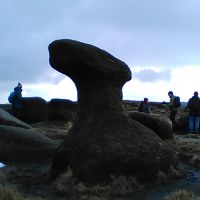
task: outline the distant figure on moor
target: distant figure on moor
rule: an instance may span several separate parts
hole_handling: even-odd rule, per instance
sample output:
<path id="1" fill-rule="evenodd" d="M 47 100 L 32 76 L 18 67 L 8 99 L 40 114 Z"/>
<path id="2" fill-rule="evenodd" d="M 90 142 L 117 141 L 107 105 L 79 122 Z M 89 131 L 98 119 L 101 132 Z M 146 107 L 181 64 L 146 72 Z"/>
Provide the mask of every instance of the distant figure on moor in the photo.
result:
<path id="1" fill-rule="evenodd" d="M 197 134 L 199 130 L 200 116 L 200 98 L 198 97 L 198 93 L 196 90 L 194 93 L 194 96 L 190 98 L 187 104 L 187 108 L 189 109 L 189 133 L 192 134 Z"/>
<path id="2" fill-rule="evenodd" d="M 169 101 L 168 107 L 170 110 L 170 119 L 173 125 L 175 125 L 176 119 L 175 121 L 176 117 L 177 114 L 178 110 L 178 109 L 181 105 L 180 101 L 180 97 L 174 95 L 172 91 L 170 91 L 169 90 L 168 95 L 170 99 L 170 103 Z"/>
<path id="3" fill-rule="evenodd" d="M 16 87 L 15 86 L 14 91 L 11 92 L 8 98 L 9 103 L 13 104 L 12 105 L 12 110 L 15 117 L 20 118 L 22 117 L 22 84 L 20 83 L 18 83 Z"/>
<path id="4" fill-rule="evenodd" d="M 140 102 L 140 104 L 138 110 L 139 112 L 143 112 L 149 114 L 150 114 L 150 112 L 148 104 L 148 98 L 144 98 L 144 100 Z"/>

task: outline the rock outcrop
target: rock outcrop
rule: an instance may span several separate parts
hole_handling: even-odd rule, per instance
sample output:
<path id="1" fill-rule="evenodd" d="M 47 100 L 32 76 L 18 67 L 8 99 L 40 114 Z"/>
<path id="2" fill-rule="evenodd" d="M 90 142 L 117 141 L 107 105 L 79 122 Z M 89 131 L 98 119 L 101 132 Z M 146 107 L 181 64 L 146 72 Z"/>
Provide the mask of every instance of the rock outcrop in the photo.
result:
<path id="1" fill-rule="evenodd" d="M 153 114 L 148 114 L 140 112 L 128 112 L 129 116 L 133 119 L 141 123 L 152 130 L 153 131 L 162 139 L 172 139 L 174 138 L 174 134 L 173 133 L 171 121 L 168 118 Z"/>
<path id="2" fill-rule="evenodd" d="M 29 129 L 31 129 L 31 126 L 14 117 L 14 116 L 10 114 L 4 110 L 0 108 L 0 125 L 4 125 L 18 127 Z"/>
<path id="3" fill-rule="evenodd" d="M 48 108 L 47 103 L 43 98 L 39 97 L 23 97 L 22 101 L 23 107 L 23 120 L 26 122 L 39 122 L 44 121 L 48 119 Z"/>
<path id="4" fill-rule="evenodd" d="M 58 142 L 51 139 L 36 131 L 29 125 L 19 120 L 2 109 L 0 109 L 0 161 L 5 163 L 22 162 L 27 162 L 50 161 L 52 158 L 55 150 L 58 146 Z"/>
<path id="5" fill-rule="evenodd" d="M 85 182 L 96 182 L 108 180 L 110 175 L 131 175 L 135 176 L 140 180 L 154 180 L 159 170 L 167 172 L 171 165 L 176 165 L 176 153 L 162 140 L 151 130 L 140 123 L 131 119 L 123 109 L 122 104 L 122 88 L 125 83 L 131 79 L 131 71 L 127 65 L 107 52 L 94 46 L 76 41 L 70 40 L 59 40 L 49 44 L 50 59 L 50 63 L 53 68 L 70 77 L 75 83 L 78 93 L 78 103 L 79 105 L 76 119 L 64 141 L 60 146 L 54 158 L 52 166 L 52 177 L 56 176 L 68 168 L 68 165 L 72 170 L 74 175 Z"/>
<path id="6" fill-rule="evenodd" d="M 52 120 L 73 120 L 75 118 L 77 110 L 77 104 L 72 101 L 71 101 L 67 99 L 51 99 L 48 103 L 48 118 Z"/>
<path id="7" fill-rule="evenodd" d="M 43 162 L 50 161 L 52 158 L 54 154 L 55 150 L 58 146 L 58 142 L 55 141 L 50 139 L 42 134 L 38 132 L 33 129 L 28 129 L 17 127 L 5 125 L 0 125 L 0 158 L 1 162 L 7 163 L 20 162 L 20 163 L 25 162 L 31 163 L 32 162 Z"/>

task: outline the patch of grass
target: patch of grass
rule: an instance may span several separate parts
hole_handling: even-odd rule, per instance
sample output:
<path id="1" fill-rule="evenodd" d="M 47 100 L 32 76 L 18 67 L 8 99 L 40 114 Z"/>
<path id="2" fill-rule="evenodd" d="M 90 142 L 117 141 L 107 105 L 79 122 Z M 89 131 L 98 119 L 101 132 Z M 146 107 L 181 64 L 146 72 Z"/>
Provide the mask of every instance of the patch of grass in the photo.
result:
<path id="1" fill-rule="evenodd" d="M 169 167 L 171 168 L 169 168 L 167 176 L 169 180 L 181 178 L 185 175 L 183 173 L 172 166 Z"/>
<path id="2" fill-rule="evenodd" d="M 137 181 L 135 177 L 129 177 L 121 176 L 117 177 L 115 176 L 111 176 L 111 180 L 110 183 L 104 184 L 99 184 L 95 185 L 87 186 L 83 183 L 77 180 L 73 175 L 72 171 L 69 168 L 66 173 L 61 175 L 52 185 L 52 186 L 54 193 L 61 195 L 69 195 L 72 199 L 76 199 L 99 200 L 105 200 L 112 196 L 123 195 L 130 194 L 142 189 L 142 187 Z"/>
<path id="3" fill-rule="evenodd" d="M 163 199 L 166 200 L 200 200 L 200 197 L 195 196 L 194 193 L 190 192 L 186 190 L 179 190 L 175 192 L 168 196 Z"/>
<path id="4" fill-rule="evenodd" d="M 184 159 L 185 160 L 194 166 L 200 168 L 200 147 L 199 143 L 195 142 L 176 142 L 176 146 L 177 145 L 180 158 Z"/>
<path id="5" fill-rule="evenodd" d="M 63 120 L 53 120 L 55 121 L 50 121 L 42 122 L 31 124 L 32 127 L 37 131 L 54 140 L 59 139 L 59 140 L 64 138 L 68 133 L 73 124 L 73 122 L 71 121 L 67 121 L 67 122 Z"/>
<path id="6" fill-rule="evenodd" d="M 191 159 L 190 161 L 193 166 L 200 168 L 200 155 L 196 154 L 194 154 Z"/>
<path id="7" fill-rule="evenodd" d="M 157 177 L 156 184 L 160 184 L 167 183 L 172 182 L 170 181 L 175 180 L 183 177 L 184 175 L 184 173 L 182 171 L 178 170 L 173 166 L 170 166 L 170 167 L 167 173 L 162 172 L 164 171 L 159 170 L 157 174 Z"/>
<path id="8" fill-rule="evenodd" d="M 0 200 L 41 200 L 40 198 L 36 198 L 32 197 L 28 198 L 25 197 L 21 194 L 15 189 L 9 186 L 5 185 L 0 185 Z"/>

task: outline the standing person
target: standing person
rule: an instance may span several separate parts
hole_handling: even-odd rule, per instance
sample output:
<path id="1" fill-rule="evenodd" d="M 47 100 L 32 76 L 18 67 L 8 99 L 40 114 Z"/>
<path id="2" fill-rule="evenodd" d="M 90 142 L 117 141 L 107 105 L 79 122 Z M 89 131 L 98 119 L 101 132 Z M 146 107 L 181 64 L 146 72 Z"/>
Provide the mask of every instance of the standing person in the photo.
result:
<path id="1" fill-rule="evenodd" d="M 149 114 L 150 114 L 148 103 L 148 98 L 144 98 L 144 100 L 140 102 L 140 105 L 138 109 L 139 112 L 143 112 Z"/>
<path id="2" fill-rule="evenodd" d="M 168 95 L 170 99 L 170 103 L 169 101 L 168 107 L 170 110 L 170 119 L 172 123 L 172 125 L 176 125 L 175 124 L 176 120 L 175 122 L 176 115 L 178 111 L 178 109 L 180 106 L 180 98 L 178 97 L 177 99 L 176 95 L 175 97 L 172 91 L 170 91 L 169 90 Z M 175 100 L 179 100 L 179 102 L 177 105 L 177 101 Z"/>
<path id="3" fill-rule="evenodd" d="M 189 109 L 189 133 L 192 133 L 197 134 L 199 130 L 200 114 L 200 98 L 198 96 L 198 92 L 195 91 L 194 94 L 195 95 L 191 98 L 189 100 L 187 104 L 187 108 Z"/>
<path id="4" fill-rule="evenodd" d="M 22 117 L 22 85 L 21 83 L 17 83 L 19 84 L 15 87 L 13 92 L 9 95 L 8 99 L 11 104 L 12 102 L 12 110 L 15 117 L 20 118 Z"/>

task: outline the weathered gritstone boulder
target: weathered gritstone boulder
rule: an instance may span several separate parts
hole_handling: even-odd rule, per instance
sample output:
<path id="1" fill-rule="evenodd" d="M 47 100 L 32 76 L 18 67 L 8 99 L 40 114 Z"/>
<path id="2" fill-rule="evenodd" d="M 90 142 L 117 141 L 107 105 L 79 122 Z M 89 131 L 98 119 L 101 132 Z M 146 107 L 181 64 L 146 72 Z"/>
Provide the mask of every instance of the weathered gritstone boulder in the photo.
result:
<path id="1" fill-rule="evenodd" d="M 25 129 L 30 129 L 33 128 L 29 125 L 21 121 L 15 117 L 4 110 L 0 108 L 0 125 L 5 125 L 18 127 L 27 128 Z"/>
<path id="2" fill-rule="evenodd" d="M 73 120 L 75 118 L 77 111 L 77 104 L 72 101 L 71 101 L 67 99 L 51 99 L 49 103 L 48 101 L 48 118 L 54 120 Z"/>
<path id="3" fill-rule="evenodd" d="M 158 115 L 148 114 L 140 112 L 131 112 L 129 111 L 128 113 L 130 118 L 137 121 L 141 123 L 145 126 L 149 128 L 157 134 L 160 138 L 165 140 L 166 139 L 172 139 L 174 138 L 171 121 L 168 118 L 159 116 Z"/>
<path id="4" fill-rule="evenodd" d="M 0 161 L 5 163 L 22 162 L 28 162 L 49 161 L 52 159 L 54 152 L 59 143 L 52 140 L 40 133 L 36 131 L 29 125 L 19 120 L 4 110 L 0 108 Z"/>
<path id="5" fill-rule="evenodd" d="M 58 147 L 58 142 L 52 140 L 45 136 L 40 133 L 37 132 L 33 129 L 28 129 L 11 126 L 4 125 L 0 125 L 0 161 L 5 162 L 3 163 L 22 162 L 35 162 L 50 161 L 52 158 L 56 148 Z"/>
<path id="6" fill-rule="evenodd" d="M 23 109 L 23 120 L 26 122 L 39 122 L 44 121 L 48 119 L 48 108 L 47 103 L 43 98 L 39 97 L 25 97 L 22 99 Z"/>
<path id="7" fill-rule="evenodd" d="M 77 88 L 78 94 L 78 110 L 77 117 L 65 140 L 59 148 L 54 158 L 52 168 L 52 177 L 56 176 L 60 173 L 66 170 L 68 166 L 72 169 L 74 175 L 83 181 L 89 183 L 107 180 L 111 174 L 118 175 L 131 175 L 135 176 L 140 180 L 151 180 L 155 178 L 159 170 L 167 172 L 171 165 L 175 165 L 177 157 L 174 151 L 152 131 L 138 122 L 131 119 L 123 109 L 122 104 L 122 88 L 125 83 L 131 79 L 131 72 L 127 65 L 107 52 L 94 46 L 71 40 L 57 40 L 49 45 L 50 59 L 50 63 L 53 68 L 70 77 L 74 82 Z"/>
<path id="8" fill-rule="evenodd" d="M 0 104 L 0 108 L 9 113 L 12 114 L 12 106 L 9 102 L 8 104 Z"/>

